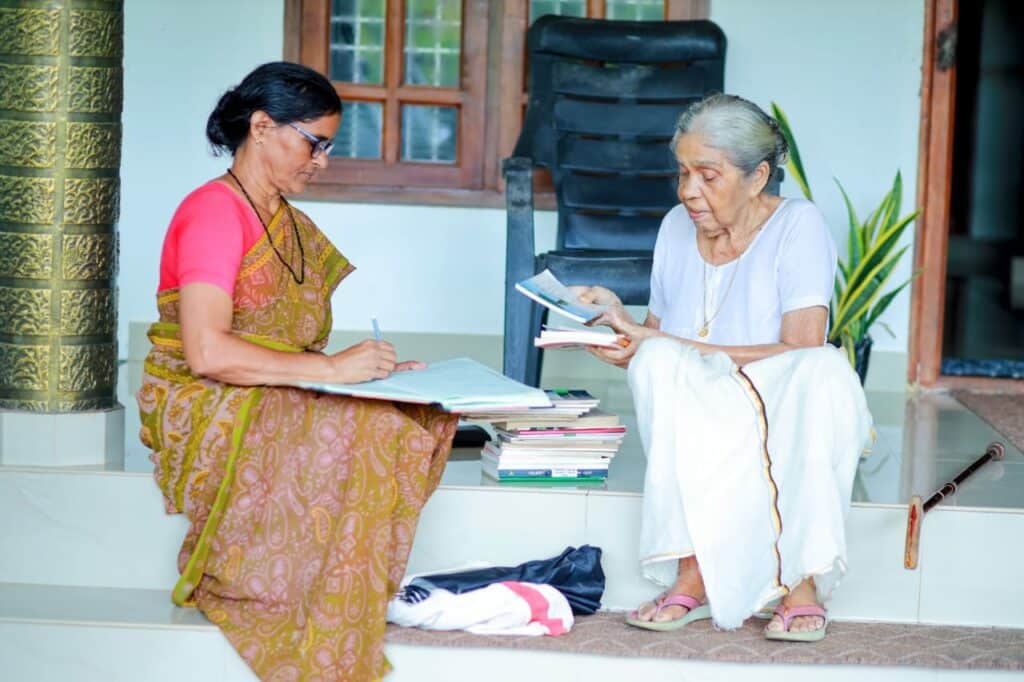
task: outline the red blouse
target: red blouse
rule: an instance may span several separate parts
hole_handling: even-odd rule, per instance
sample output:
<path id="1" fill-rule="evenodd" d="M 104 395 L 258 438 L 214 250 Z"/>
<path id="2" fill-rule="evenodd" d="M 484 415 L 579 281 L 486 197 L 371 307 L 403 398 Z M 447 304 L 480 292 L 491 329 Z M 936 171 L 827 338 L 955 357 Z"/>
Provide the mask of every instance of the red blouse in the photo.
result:
<path id="1" fill-rule="evenodd" d="M 161 255 L 159 292 L 197 282 L 213 284 L 232 296 L 242 258 L 264 233 L 264 229 L 253 209 L 227 185 L 219 181 L 212 181 L 191 192 L 178 207 L 167 230 Z"/>

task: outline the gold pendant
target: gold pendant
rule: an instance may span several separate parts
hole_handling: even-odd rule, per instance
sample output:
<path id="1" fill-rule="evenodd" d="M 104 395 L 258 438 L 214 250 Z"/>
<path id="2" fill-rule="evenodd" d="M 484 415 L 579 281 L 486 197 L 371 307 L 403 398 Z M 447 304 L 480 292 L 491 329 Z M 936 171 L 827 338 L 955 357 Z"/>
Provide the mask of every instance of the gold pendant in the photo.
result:
<path id="1" fill-rule="evenodd" d="M 698 332 L 698 336 L 701 338 L 704 338 L 708 336 L 709 330 L 707 326 L 703 326 Z"/>

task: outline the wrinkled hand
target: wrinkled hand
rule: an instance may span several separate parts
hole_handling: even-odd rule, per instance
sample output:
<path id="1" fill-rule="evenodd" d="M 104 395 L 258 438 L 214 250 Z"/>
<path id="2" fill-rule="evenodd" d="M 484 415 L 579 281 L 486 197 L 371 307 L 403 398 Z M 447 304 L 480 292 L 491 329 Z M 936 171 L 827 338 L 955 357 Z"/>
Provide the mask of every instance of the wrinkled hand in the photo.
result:
<path id="1" fill-rule="evenodd" d="M 616 294 L 610 290 L 606 288 L 598 286 L 572 286 L 568 288 L 575 294 L 581 302 L 590 304 L 614 306 L 615 305 L 621 306 L 622 302 Z"/>
<path id="2" fill-rule="evenodd" d="M 607 310 L 595 319 L 588 322 L 586 326 L 595 326 L 602 325 L 611 327 L 616 332 L 630 337 L 635 333 L 635 329 L 639 326 L 626 310 L 618 296 L 613 292 L 603 287 L 595 286 L 591 287 L 571 287 L 572 292 L 577 293 L 580 302 L 606 306 Z"/>
<path id="3" fill-rule="evenodd" d="M 589 346 L 585 349 L 592 355 L 605 362 L 625 369 L 638 349 L 640 344 L 644 339 L 659 335 L 658 331 L 647 326 L 633 324 L 629 331 L 620 331 L 619 333 L 626 337 L 629 342 L 626 347 L 617 347 Z"/>
<path id="4" fill-rule="evenodd" d="M 588 346 L 586 351 L 604 362 L 625 368 L 637 349 L 640 341 L 652 331 L 636 322 L 626 310 L 620 298 L 613 292 L 606 288 L 598 286 L 586 287 L 575 286 L 569 288 L 576 293 L 580 302 L 606 306 L 607 310 L 595 319 L 588 322 L 586 326 L 595 326 L 602 325 L 610 327 L 617 333 L 625 337 L 629 342 L 628 346 L 615 348 Z"/>
<path id="5" fill-rule="evenodd" d="M 636 352 L 640 341 L 631 339 L 628 346 L 620 348 L 611 348 L 599 346 L 587 346 L 586 349 L 590 354 L 609 364 L 623 368 L 627 367 L 631 358 Z"/>
<path id="6" fill-rule="evenodd" d="M 353 384 L 386 377 L 399 368 L 393 346 L 385 341 L 367 339 L 340 352 L 326 357 L 328 365 L 328 376 L 324 379 L 330 383 Z M 413 369 L 407 366 L 401 369 Z M 405 366 L 410 363 L 400 363 Z"/>

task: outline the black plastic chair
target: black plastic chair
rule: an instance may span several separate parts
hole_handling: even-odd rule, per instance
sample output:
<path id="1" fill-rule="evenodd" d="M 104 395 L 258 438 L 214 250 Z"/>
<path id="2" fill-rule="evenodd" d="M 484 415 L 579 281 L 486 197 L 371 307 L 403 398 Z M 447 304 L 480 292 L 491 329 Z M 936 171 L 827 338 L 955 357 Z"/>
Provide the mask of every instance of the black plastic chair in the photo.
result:
<path id="1" fill-rule="evenodd" d="M 648 304 L 653 246 L 662 216 L 677 203 L 675 190 L 676 164 L 668 146 L 677 118 L 688 105 L 710 92 L 722 90 L 726 39 L 720 28 L 710 21 L 636 22 L 583 19 L 548 15 L 537 20 L 529 30 L 529 100 L 523 128 L 512 156 L 502 164 L 507 186 L 507 248 L 503 370 L 507 376 L 537 387 L 540 380 L 542 355 L 532 344 L 545 318 L 546 310 L 514 290 L 514 284 L 548 267 L 565 284 L 599 284 L 616 292 L 627 305 Z M 535 256 L 532 177 L 535 166 L 551 169 L 558 209 L 556 250 Z"/>

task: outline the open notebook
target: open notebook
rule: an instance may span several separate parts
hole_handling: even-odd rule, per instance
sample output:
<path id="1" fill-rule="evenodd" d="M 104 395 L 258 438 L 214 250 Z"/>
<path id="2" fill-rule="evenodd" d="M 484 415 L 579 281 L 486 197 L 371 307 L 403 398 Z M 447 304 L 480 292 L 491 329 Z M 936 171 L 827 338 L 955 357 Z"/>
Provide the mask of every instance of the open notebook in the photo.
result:
<path id="1" fill-rule="evenodd" d="M 430 364 L 426 369 L 397 372 L 384 379 L 355 384 L 339 384 L 300 382 L 295 384 L 301 388 L 327 393 L 346 395 L 363 398 L 426 404 L 439 404 L 445 411 L 457 413 L 488 411 L 499 409 L 525 409 L 533 407 L 551 407 L 551 402 L 542 390 L 519 383 L 469 358 L 457 358 Z"/>

